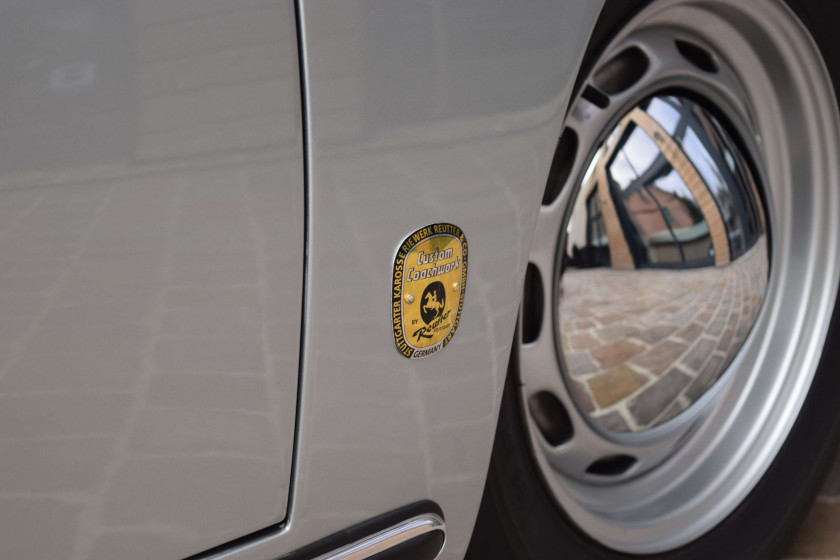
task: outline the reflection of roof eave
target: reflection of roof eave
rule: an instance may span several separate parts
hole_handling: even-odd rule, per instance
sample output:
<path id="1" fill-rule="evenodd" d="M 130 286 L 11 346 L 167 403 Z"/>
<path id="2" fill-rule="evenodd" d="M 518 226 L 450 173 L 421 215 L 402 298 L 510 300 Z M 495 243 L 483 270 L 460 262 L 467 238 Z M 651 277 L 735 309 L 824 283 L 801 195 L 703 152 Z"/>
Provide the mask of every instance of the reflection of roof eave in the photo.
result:
<path id="1" fill-rule="evenodd" d="M 704 221 L 703 221 L 688 227 L 673 229 L 673 237 L 669 231 L 661 231 L 647 237 L 647 242 L 652 245 L 674 244 L 674 237 L 679 242 L 688 242 L 696 240 L 709 235 L 709 231 L 708 224 Z"/>

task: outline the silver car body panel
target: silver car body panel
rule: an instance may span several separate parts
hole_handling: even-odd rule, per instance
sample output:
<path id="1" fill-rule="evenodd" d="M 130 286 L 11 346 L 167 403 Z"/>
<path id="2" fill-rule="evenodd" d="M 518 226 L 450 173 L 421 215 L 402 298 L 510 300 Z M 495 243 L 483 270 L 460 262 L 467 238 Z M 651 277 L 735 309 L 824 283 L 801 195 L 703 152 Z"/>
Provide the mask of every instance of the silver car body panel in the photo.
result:
<path id="1" fill-rule="evenodd" d="M 353 0 L 308 0 L 301 3 L 308 131 L 309 198 L 307 294 L 298 449 L 289 524 L 216 558 L 243 560 L 273 558 L 364 520 L 418 500 L 431 499 L 441 506 L 446 519 L 447 541 L 441 559 L 463 558 L 470 537 L 485 481 L 530 244 L 548 172 L 579 61 L 600 7 L 600 2 L 437 2 Z M 391 283 L 394 255 L 406 234 L 435 221 L 459 225 L 469 240 L 469 268 L 463 313 L 455 338 L 438 354 L 421 360 L 406 360 L 395 348 L 391 320 Z"/>
<path id="2" fill-rule="evenodd" d="M 87 36 L 100 15 L 108 31 L 90 47 L 116 68 L 116 81 L 104 81 L 105 69 L 64 47 L 70 66 L 55 72 L 50 61 L 38 78 L 72 96 L 108 83 L 97 111 L 62 105 L 51 119 L 64 127 L 51 135 L 42 118 L 24 121 L 26 95 L 4 98 L 3 151 L 0 155 L 0 343 L 3 351 L 0 377 L 0 547 L 15 558 L 180 558 L 268 527 L 213 557 L 274 558 L 363 520 L 423 498 L 437 502 L 445 513 L 448 540 L 442 558 L 461 558 L 466 550 L 484 485 L 529 249 L 548 170 L 579 62 L 601 2 L 577 2 L 307 1 L 296 6 L 301 37 L 295 36 L 295 5 L 283 0 L 180 0 L 94 1 L 80 14 L 47 0 L 5 4 L 1 53 L 34 70 L 44 63 L 24 50 L 38 37 L 13 33 L 8 14 L 47 19 L 39 36 L 48 43 L 58 28 Z M 407 233 L 434 221 L 456 223 L 469 238 L 470 260 L 465 304 L 456 336 L 442 352 L 423 360 L 407 360 L 395 349 L 391 325 L 391 270 L 397 246 Z M 308 190 L 306 283 L 304 287 L 304 154 L 297 40 L 303 45 Z M 302 292 L 304 303 L 303 360 L 299 365 Z M 294 441 L 295 398 L 300 421 Z"/>
<path id="3" fill-rule="evenodd" d="M 8 558 L 142 559 L 184 557 L 282 520 L 286 512 L 293 448 L 303 281 L 304 193 L 299 64 L 293 3 L 273 0 L 129 1 L 1 1 L 0 12 L 0 392 L 0 556 Z"/>

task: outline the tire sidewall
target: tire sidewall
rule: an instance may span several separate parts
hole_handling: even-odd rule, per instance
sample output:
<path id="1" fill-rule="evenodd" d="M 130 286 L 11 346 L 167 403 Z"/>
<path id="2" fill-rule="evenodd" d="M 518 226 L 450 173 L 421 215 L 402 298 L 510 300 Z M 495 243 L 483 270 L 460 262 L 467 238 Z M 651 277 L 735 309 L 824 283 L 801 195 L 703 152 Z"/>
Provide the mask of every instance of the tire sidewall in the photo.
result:
<path id="1" fill-rule="evenodd" d="M 554 502 L 533 459 L 521 404 L 517 352 L 512 353 L 486 488 L 470 551 L 473 558 L 569 559 L 694 558 L 774 558 L 782 554 L 808 510 L 834 458 L 840 433 L 840 412 L 837 377 L 840 372 L 840 313 L 835 305 L 821 357 L 807 396 L 788 436 L 771 465 L 744 501 L 717 526 L 695 541 L 665 553 L 641 556 L 622 553 L 606 548 L 583 533 Z M 832 24 L 840 19 L 840 5 L 815 1 L 789 0 L 789 5 L 810 31 L 822 54 L 836 91 L 840 82 L 840 42 Z M 616 20 L 626 21 L 644 3 L 623 3 L 619 19 L 614 14 L 596 28 L 582 68 L 584 72 L 618 28 Z M 608 2 L 605 11 L 617 6 Z"/>

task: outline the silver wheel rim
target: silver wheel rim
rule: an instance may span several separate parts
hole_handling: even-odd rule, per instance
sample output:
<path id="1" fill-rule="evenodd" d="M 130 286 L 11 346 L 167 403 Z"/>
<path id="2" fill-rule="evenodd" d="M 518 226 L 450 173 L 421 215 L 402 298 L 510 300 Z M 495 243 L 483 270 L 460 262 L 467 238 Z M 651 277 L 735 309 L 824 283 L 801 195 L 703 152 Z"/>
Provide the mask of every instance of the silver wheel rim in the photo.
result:
<path id="1" fill-rule="evenodd" d="M 575 183 L 610 123 L 643 97 L 667 88 L 681 88 L 711 101 L 740 132 L 764 185 L 769 232 L 772 240 L 771 269 L 764 305 L 745 344 L 717 385 L 672 422 L 635 434 L 603 433 L 580 412 L 564 382 L 558 353 L 556 297 L 545 297 L 539 334 L 531 343 L 520 343 L 520 376 L 523 402 L 541 390 L 554 394 L 568 411 L 574 431 L 572 439 L 556 447 L 548 444 L 523 405 L 534 458 L 549 493 L 582 530 L 607 547 L 635 554 L 667 551 L 698 538 L 725 518 L 752 490 L 779 451 L 806 397 L 825 339 L 840 276 L 838 254 L 840 214 L 837 110 L 829 79 L 813 41 L 789 9 L 779 2 L 664 0 L 640 12 L 608 46 L 600 60 L 607 60 L 630 45 L 640 48 L 652 61 L 644 74 L 630 88 L 609 97 L 609 106 L 602 110 L 584 99 L 574 100 L 566 125 L 576 131 L 579 140 L 570 175 L 556 200 L 540 209 L 530 261 L 539 272 L 546 295 L 554 292 L 559 233 L 564 226 Z M 601 457 L 624 454 L 638 458 L 638 466 L 613 478 L 586 475 L 586 467 Z M 677 52 L 675 37 L 699 45 L 719 59 L 721 71 L 711 73 L 696 67 Z"/>

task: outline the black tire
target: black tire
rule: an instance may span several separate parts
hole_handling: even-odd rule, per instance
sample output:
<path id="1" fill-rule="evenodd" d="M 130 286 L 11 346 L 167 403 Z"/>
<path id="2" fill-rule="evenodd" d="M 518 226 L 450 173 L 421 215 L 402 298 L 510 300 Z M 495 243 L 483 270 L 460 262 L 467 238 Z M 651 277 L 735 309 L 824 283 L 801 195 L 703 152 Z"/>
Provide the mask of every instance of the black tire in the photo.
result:
<path id="1" fill-rule="evenodd" d="M 533 458 L 521 402 L 517 351 L 514 345 L 501 407 L 494 448 L 483 498 L 468 555 L 471 559 L 546 559 L 699 558 L 776 558 L 783 554 L 812 503 L 834 459 L 840 434 L 840 388 L 836 377 L 840 371 L 840 313 L 835 306 L 817 370 L 803 406 L 785 442 L 763 477 L 736 509 L 703 536 L 681 547 L 665 552 L 643 556 L 618 552 L 595 541 L 578 528 L 552 497 Z M 840 4 L 815 1 L 793 0 L 788 3 L 811 33 L 822 54 L 836 91 L 840 88 L 840 47 L 834 22 L 840 21 Z M 581 73 L 586 74 L 604 45 L 629 17 L 639 9 L 640 3 L 615 1 L 607 3 L 586 53 Z"/>
<path id="2" fill-rule="evenodd" d="M 715 529 L 700 539 L 684 547 L 662 554 L 644 556 L 653 559 L 754 559 L 776 558 L 783 554 L 805 516 L 835 457 L 840 429 L 840 409 L 837 405 L 837 373 L 840 369 L 840 315 L 835 310 L 825 350 L 811 391 L 787 442 L 762 480 L 740 507 Z M 508 373 L 487 481 L 468 555 L 471 560 L 526 559 L 612 560 L 641 558 L 637 555 L 623 554 L 606 548 L 582 533 L 551 499 L 530 456 L 517 393 L 519 389 L 514 354 Z"/>

